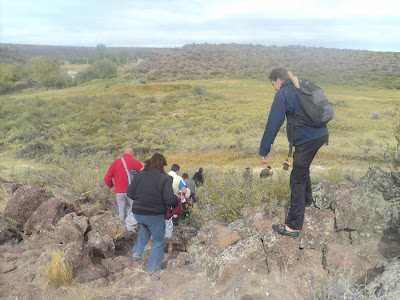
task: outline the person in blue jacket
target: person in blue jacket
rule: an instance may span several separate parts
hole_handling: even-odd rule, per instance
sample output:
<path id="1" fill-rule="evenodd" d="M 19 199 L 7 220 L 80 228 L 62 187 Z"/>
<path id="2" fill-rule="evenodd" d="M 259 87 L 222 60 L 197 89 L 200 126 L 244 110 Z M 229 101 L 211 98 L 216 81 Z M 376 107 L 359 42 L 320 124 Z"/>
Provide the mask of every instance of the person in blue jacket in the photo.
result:
<path id="1" fill-rule="evenodd" d="M 289 77 L 288 72 L 285 68 L 277 68 L 272 70 L 269 76 L 270 81 L 276 92 L 270 111 L 268 119 L 259 150 L 260 163 L 267 164 L 266 157 L 269 153 L 276 136 L 286 117 L 288 119 L 287 126 L 288 140 L 292 138 L 290 135 L 293 134 L 293 144 L 295 149 L 293 157 L 293 167 L 290 178 L 291 202 L 289 213 L 289 218 L 286 224 L 276 224 L 272 226 L 275 231 L 284 236 L 298 237 L 303 226 L 305 207 L 311 205 L 313 200 L 312 195 L 310 175 L 310 166 L 316 154 L 323 144 L 327 143 L 329 135 L 326 126 L 321 128 L 312 127 L 304 125 L 294 127 L 294 132 L 290 129 L 290 117 L 298 113 L 300 109 L 298 99 L 295 93 L 293 84 Z"/>

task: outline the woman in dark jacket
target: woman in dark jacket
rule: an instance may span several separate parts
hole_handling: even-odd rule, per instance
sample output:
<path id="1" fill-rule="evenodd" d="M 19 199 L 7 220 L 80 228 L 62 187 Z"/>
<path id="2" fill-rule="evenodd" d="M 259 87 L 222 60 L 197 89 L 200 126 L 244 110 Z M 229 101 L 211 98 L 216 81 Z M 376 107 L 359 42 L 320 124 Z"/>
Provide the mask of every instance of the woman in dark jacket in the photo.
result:
<path id="1" fill-rule="evenodd" d="M 135 175 L 132 183 L 129 187 L 127 193 L 129 198 L 133 199 L 132 211 L 137 222 L 141 225 L 139 230 L 138 237 L 133 248 L 133 258 L 139 260 L 150 237 L 152 237 L 152 243 L 148 261 L 147 272 L 156 272 L 160 270 L 164 254 L 164 240 L 165 222 L 166 206 L 176 207 L 177 203 L 177 199 L 172 189 L 172 178 L 168 174 L 164 172 L 164 167 L 168 164 L 163 154 L 155 153 L 149 160 L 145 161 L 145 165 L 144 169 Z"/>

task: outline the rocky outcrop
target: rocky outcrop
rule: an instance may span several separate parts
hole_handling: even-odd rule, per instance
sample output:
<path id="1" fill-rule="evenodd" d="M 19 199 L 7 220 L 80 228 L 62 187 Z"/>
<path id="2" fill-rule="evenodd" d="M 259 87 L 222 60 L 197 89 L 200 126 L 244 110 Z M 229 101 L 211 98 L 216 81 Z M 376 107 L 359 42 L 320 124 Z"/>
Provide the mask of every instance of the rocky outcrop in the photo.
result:
<path id="1" fill-rule="evenodd" d="M 26 183 L 20 182 L 14 182 L 4 181 L 0 181 L 0 189 L 4 189 L 9 196 L 11 197 L 17 189 L 21 187 L 22 186 L 26 185 Z"/>
<path id="2" fill-rule="evenodd" d="M 228 224 L 212 221 L 197 230 L 181 223 L 174 231 L 172 252 L 166 253 L 161 275 L 149 275 L 144 273 L 150 248 L 145 249 L 141 260 L 135 262 L 131 257 L 131 250 L 136 234 L 128 234 L 122 222 L 110 211 L 97 210 L 94 206 L 82 204 L 85 208 L 80 211 L 63 198 L 53 198 L 43 201 L 25 224 L 25 231 L 40 238 L 26 240 L 36 242 L 39 248 L 45 231 L 51 239 L 51 247 L 57 247 L 64 251 L 64 261 L 72 266 L 75 278 L 80 283 L 90 283 L 94 288 L 117 284 L 119 288 L 147 285 L 151 282 L 157 282 L 144 292 L 137 290 L 141 296 L 150 297 L 161 295 L 165 298 L 172 297 L 171 285 L 179 289 L 183 299 L 195 298 L 202 299 L 218 298 L 223 299 L 227 294 L 234 299 L 291 299 L 294 295 L 278 289 L 296 289 L 297 278 L 301 278 L 301 284 L 295 292 L 302 298 L 301 289 L 308 284 L 319 288 L 324 275 L 342 274 L 343 270 L 351 270 L 351 279 L 363 283 L 368 282 L 368 290 L 376 295 L 384 295 L 390 299 L 398 299 L 398 281 L 390 279 L 398 276 L 398 251 L 400 243 L 399 222 L 399 210 L 397 198 L 389 198 L 379 190 L 371 189 L 372 183 L 362 183 L 370 175 L 356 184 L 346 181 L 339 184 L 324 182 L 314 186 L 314 207 L 306 208 L 303 230 L 298 238 L 281 237 L 271 229 L 273 224 L 284 223 L 285 214 L 273 215 L 267 203 L 254 207 L 246 207 L 242 209 L 243 218 Z M 2 274 L 8 278 L 15 272 L 19 272 L 18 252 L 3 256 L 7 259 L 0 267 Z M 344 277 L 332 282 L 350 284 L 355 284 Z M 371 277 L 371 270 L 383 270 L 376 278 Z M 384 259 L 396 257 L 388 262 Z M 14 195 L 24 187 L 20 187 Z M 283 282 L 276 286 L 284 278 Z"/>
<path id="3" fill-rule="evenodd" d="M 400 183 L 399 178 L 400 178 L 398 173 L 387 172 L 378 167 L 374 166 L 370 166 L 366 174 L 359 180 L 358 185 L 363 187 L 368 190 L 376 193 L 377 191 L 382 194 L 383 198 L 387 201 L 396 198 L 400 198 Z"/>
<path id="4" fill-rule="evenodd" d="M 119 239 L 124 237 L 126 233 L 126 229 L 125 227 L 118 217 L 114 216 L 112 212 L 108 211 L 102 214 L 96 215 L 90 218 L 89 221 L 91 226 L 91 230 L 88 234 L 88 246 L 92 251 L 94 255 L 106 258 L 113 257 L 115 250 L 115 244 Z"/>
<path id="5" fill-rule="evenodd" d="M 74 242 L 83 242 L 85 238 L 85 235 L 88 229 L 89 225 L 88 218 L 84 216 L 79 216 L 75 213 L 70 213 L 62 218 L 57 224 L 55 230 L 55 240 L 57 243 L 66 244 Z"/>
<path id="6" fill-rule="evenodd" d="M 38 207 L 44 202 L 48 200 L 53 197 L 52 193 L 48 191 L 43 189 L 39 189 L 27 186 L 23 186 L 18 188 L 11 198 L 7 203 L 6 208 L 5 206 L 4 216 L 10 219 L 15 220 L 18 227 L 22 228 L 25 223 L 31 216 Z"/>
<path id="7" fill-rule="evenodd" d="M 21 241 L 23 238 L 21 233 L 18 229 L 15 223 L 11 220 L 9 220 L 2 215 L 0 215 L 0 245 L 7 243 L 11 242 L 9 243 L 17 242 Z"/>
<path id="8" fill-rule="evenodd" d="M 389 260 L 379 266 L 383 268 L 383 272 L 374 279 L 374 281 L 367 285 L 367 290 L 373 295 L 380 296 L 381 298 L 389 300 L 395 300 L 400 299 L 400 256 L 393 259 Z"/>
<path id="9" fill-rule="evenodd" d="M 64 216 L 72 212 L 79 212 L 79 207 L 72 202 L 64 201 L 60 200 L 56 198 L 52 198 L 44 202 L 37 208 L 24 225 L 24 230 L 26 234 L 33 234 L 37 233 L 41 231 L 46 231 L 53 230 L 58 221 Z"/>
<path id="10" fill-rule="evenodd" d="M 336 238 L 335 223 L 335 215 L 332 211 L 328 210 L 321 210 L 314 208 L 307 208 L 306 210 L 303 228 L 304 228 L 300 237 L 299 246 L 301 248 L 313 249 L 323 251 L 325 250 L 326 246 L 334 242 Z"/>

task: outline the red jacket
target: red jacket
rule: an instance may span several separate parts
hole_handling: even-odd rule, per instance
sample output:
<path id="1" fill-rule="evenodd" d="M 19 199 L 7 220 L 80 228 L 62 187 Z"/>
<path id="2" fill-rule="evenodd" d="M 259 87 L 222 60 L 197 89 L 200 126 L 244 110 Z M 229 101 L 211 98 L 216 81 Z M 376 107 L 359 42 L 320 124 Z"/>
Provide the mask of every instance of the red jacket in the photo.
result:
<path id="1" fill-rule="evenodd" d="M 128 180 L 126 171 L 122 162 L 121 158 L 117 158 L 111 165 L 107 173 L 104 178 L 105 183 L 111 188 L 114 187 L 115 193 L 126 193 L 128 185 Z M 129 154 L 125 153 L 123 157 L 126 163 L 128 170 L 134 170 L 138 171 L 142 169 L 143 165 Z"/>

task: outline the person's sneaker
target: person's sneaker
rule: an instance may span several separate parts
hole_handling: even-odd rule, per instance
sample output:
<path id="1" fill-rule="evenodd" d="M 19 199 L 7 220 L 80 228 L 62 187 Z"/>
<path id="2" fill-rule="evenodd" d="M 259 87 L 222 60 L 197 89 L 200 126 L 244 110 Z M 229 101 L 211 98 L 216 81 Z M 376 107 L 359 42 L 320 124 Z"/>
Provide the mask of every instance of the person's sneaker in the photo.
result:
<path id="1" fill-rule="evenodd" d="M 136 253 L 134 253 L 132 257 L 133 257 L 134 260 L 140 260 L 141 259 L 141 255 L 140 255 Z"/>

